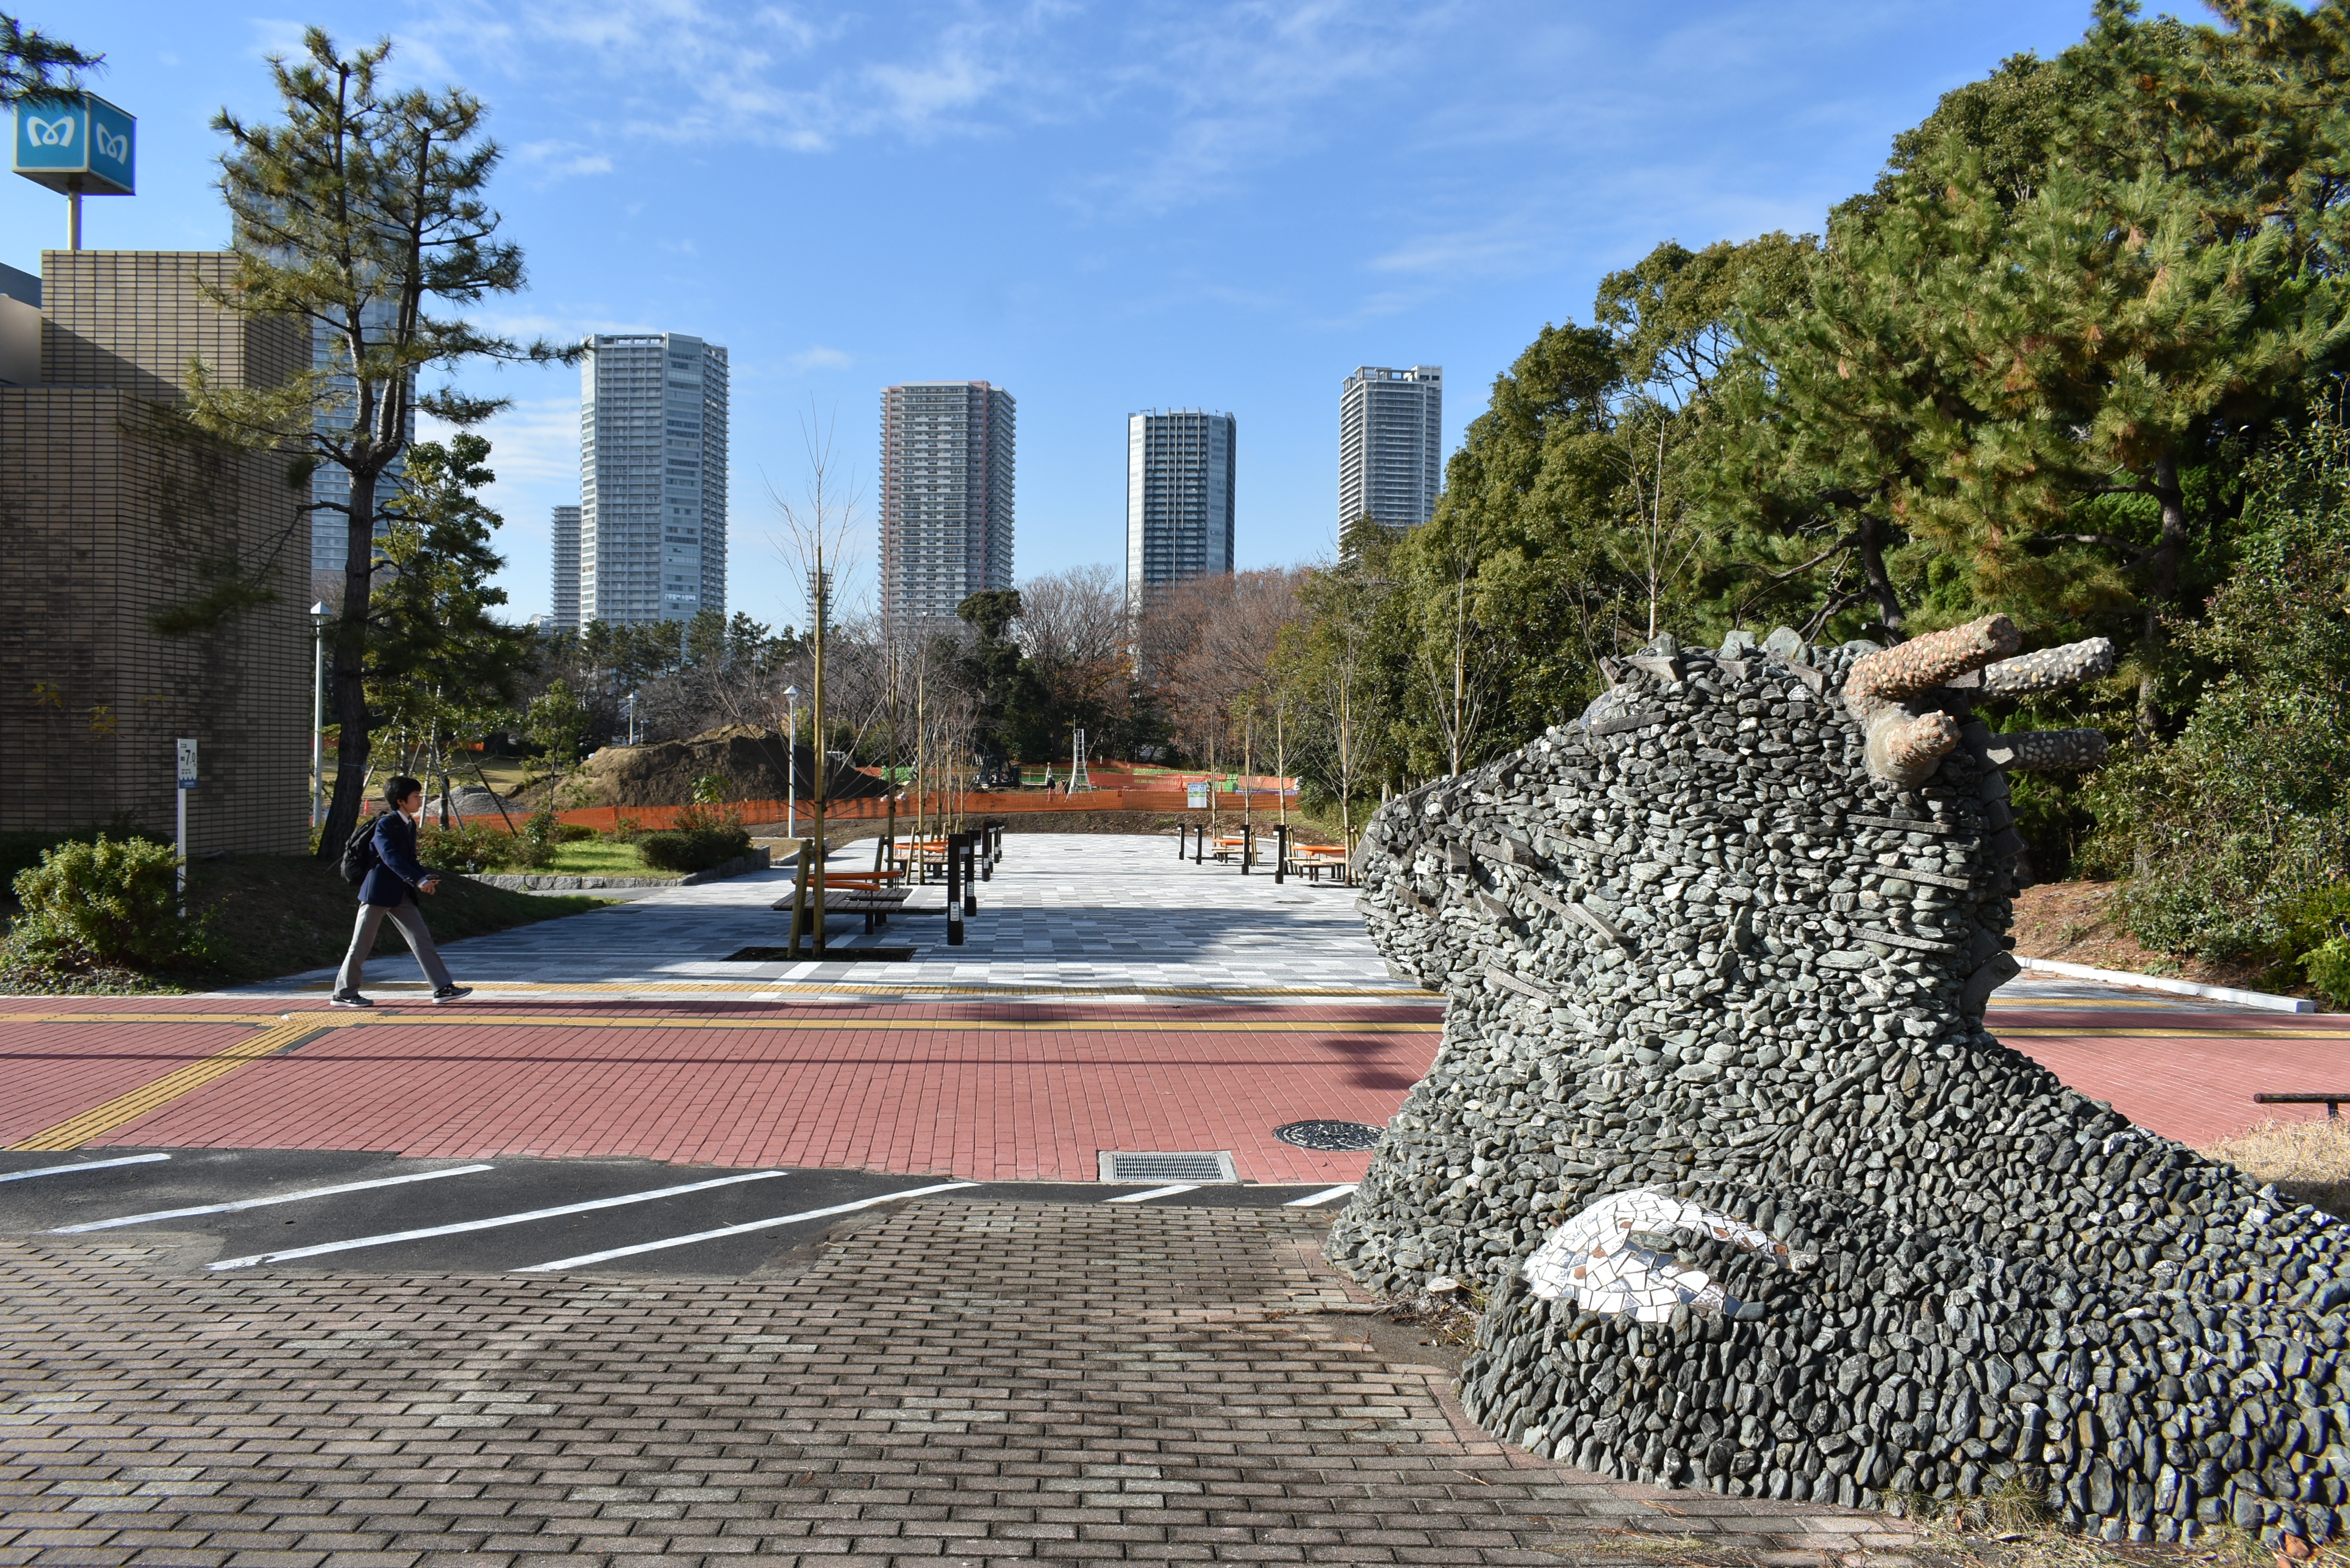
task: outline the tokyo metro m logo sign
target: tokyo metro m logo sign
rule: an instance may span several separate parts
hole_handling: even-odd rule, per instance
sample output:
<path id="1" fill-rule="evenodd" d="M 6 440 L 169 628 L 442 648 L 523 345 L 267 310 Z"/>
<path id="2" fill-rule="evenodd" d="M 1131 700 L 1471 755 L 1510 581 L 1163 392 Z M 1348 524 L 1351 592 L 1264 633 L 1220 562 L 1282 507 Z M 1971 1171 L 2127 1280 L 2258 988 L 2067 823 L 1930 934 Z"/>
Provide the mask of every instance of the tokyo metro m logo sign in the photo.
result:
<path id="1" fill-rule="evenodd" d="M 57 191 L 94 194 L 131 194 L 135 186 L 135 118 L 97 96 L 84 91 L 29 96 L 16 105 L 13 167 L 16 172 Z"/>
<path id="2" fill-rule="evenodd" d="M 46 119 L 35 112 L 26 116 L 25 134 L 27 143 L 34 148 L 69 148 L 77 141 L 79 127 L 77 118 L 69 114 L 61 114 L 52 119 Z"/>

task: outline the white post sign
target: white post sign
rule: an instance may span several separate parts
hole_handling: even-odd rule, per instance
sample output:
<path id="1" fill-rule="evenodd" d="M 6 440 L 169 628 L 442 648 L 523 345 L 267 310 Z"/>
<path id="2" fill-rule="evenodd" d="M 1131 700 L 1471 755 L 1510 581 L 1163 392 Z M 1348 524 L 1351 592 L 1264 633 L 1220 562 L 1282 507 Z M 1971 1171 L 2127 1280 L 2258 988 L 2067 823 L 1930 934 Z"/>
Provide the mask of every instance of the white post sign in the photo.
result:
<path id="1" fill-rule="evenodd" d="M 196 787 L 198 770 L 198 741 L 192 737 L 176 740 L 177 825 L 176 835 L 178 861 L 177 888 L 184 917 L 188 857 L 187 816 L 189 793 Z"/>

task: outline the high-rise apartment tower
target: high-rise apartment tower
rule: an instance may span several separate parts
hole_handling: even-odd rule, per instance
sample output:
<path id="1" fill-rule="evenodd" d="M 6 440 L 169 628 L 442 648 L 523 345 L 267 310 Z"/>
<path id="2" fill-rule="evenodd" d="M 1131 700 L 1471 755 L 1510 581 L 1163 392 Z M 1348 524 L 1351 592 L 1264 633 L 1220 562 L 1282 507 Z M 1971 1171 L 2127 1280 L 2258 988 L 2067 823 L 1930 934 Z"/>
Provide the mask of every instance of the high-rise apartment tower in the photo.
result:
<path id="1" fill-rule="evenodd" d="M 727 349 L 680 333 L 591 336 L 582 365 L 582 500 L 580 508 L 578 617 L 633 625 L 689 618 L 702 609 L 725 610 L 729 379 Z"/>
<path id="2" fill-rule="evenodd" d="M 314 575 L 343 573 L 348 561 L 350 483 L 348 472 L 331 462 L 320 462 L 311 472 L 311 569 Z M 345 440 L 355 416 L 356 379 L 338 369 L 338 364 L 348 365 L 348 353 L 328 322 L 314 319 L 311 327 L 312 365 L 344 400 L 313 414 L 313 431 Z M 389 534 L 388 524 L 380 514 L 383 508 L 401 493 L 405 476 L 405 451 L 380 472 L 375 488 L 376 522 L 372 535 L 380 541 Z M 376 299 L 362 307 L 362 324 L 371 335 L 388 335 L 397 326 L 398 302 Z M 412 444 L 417 438 L 412 377 L 401 433 L 404 443 Z"/>
<path id="3" fill-rule="evenodd" d="M 553 561 L 552 601 L 548 623 L 561 629 L 575 630 L 580 627 L 580 556 L 581 507 L 574 505 L 558 505 L 552 508 L 551 527 Z"/>
<path id="4" fill-rule="evenodd" d="M 1129 605 L 1139 609 L 1153 591 L 1187 578 L 1233 570 L 1236 418 L 1230 414 L 1195 410 L 1141 411 L 1129 416 L 1127 510 L 1127 578 Z"/>
<path id="5" fill-rule="evenodd" d="M 1360 366 L 1346 379 L 1342 391 L 1340 427 L 1339 529 L 1367 514 L 1383 524 L 1402 529 L 1430 519 L 1442 482 L 1441 367 L 1414 366 L 1407 369 Z"/>
<path id="6" fill-rule="evenodd" d="M 1014 577 L 1015 402 L 1010 393 L 983 380 L 890 385 L 882 395 L 880 530 L 881 606 L 884 616 L 898 622 L 945 618 L 972 592 L 1012 587 Z"/>

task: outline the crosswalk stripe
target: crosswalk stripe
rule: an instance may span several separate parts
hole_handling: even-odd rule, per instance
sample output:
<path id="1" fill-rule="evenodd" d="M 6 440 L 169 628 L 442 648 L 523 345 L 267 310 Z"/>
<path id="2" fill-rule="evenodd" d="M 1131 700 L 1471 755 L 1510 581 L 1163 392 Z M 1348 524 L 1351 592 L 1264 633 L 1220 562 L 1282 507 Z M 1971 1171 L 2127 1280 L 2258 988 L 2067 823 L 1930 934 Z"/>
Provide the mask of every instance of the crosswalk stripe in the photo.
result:
<path id="1" fill-rule="evenodd" d="M 647 1201 L 791 1174 L 787 1170 L 769 1169 L 632 1194 L 444 1225 L 363 1237 L 214 1262 L 208 1268 L 215 1272 L 246 1267 L 264 1262 L 286 1261 L 533 1221 L 539 1220 Z"/>
<path id="2" fill-rule="evenodd" d="M 1176 1184 L 1134 1193 L 1126 1194 L 1104 1199 L 1107 1203 L 1137 1203 L 1162 1197 L 1195 1190 L 1200 1184 Z"/>
<path id="3" fill-rule="evenodd" d="M 516 1269 L 518 1272 L 548 1272 L 582 1266 L 609 1260 L 765 1230 L 860 1210 L 887 1202 L 977 1186 L 975 1182 L 951 1182 L 884 1194 L 819 1209 L 575 1256 Z"/>
<path id="4" fill-rule="evenodd" d="M 1310 1207 L 1318 1206 L 1352 1194 L 1356 1191 L 1357 1184 L 1348 1183 L 1339 1185 L 1285 1202 L 1284 1206 L 1292 1207 Z"/>
<path id="5" fill-rule="evenodd" d="M 57 1228 L 51 1233 L 72 1234 L 198 1215 L 230 1212 L 358 1191 L 492 1170 L 492 1164 L 477 1164 L 308 1189 L 279 1195 L 130 1215 Z"/>
<path id="6" fill-rule="evenodd" d="M 76 1163 L 0 1174 L 0 1183 L 56 1175 L 168 1160 L 172 1157 L 165 1153 L 151 1153 L 143 1155 Z"/>

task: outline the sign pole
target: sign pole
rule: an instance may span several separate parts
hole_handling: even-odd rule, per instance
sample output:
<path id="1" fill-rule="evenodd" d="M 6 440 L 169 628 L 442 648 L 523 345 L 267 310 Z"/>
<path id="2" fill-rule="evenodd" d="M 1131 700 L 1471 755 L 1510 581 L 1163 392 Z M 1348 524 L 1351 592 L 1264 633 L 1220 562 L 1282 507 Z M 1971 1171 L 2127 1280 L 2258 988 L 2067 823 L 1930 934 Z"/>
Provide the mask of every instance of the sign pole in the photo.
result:
<path id="1" fill-rule="evenodd" d="M 187 913 L 188 836 L 188 795 L 197 784 L 198 742 L 195 738 L 182 738 L 175 742 L 176 815 L 176 890 L 179 898 L 181 917 L 184 919 Z"/>

